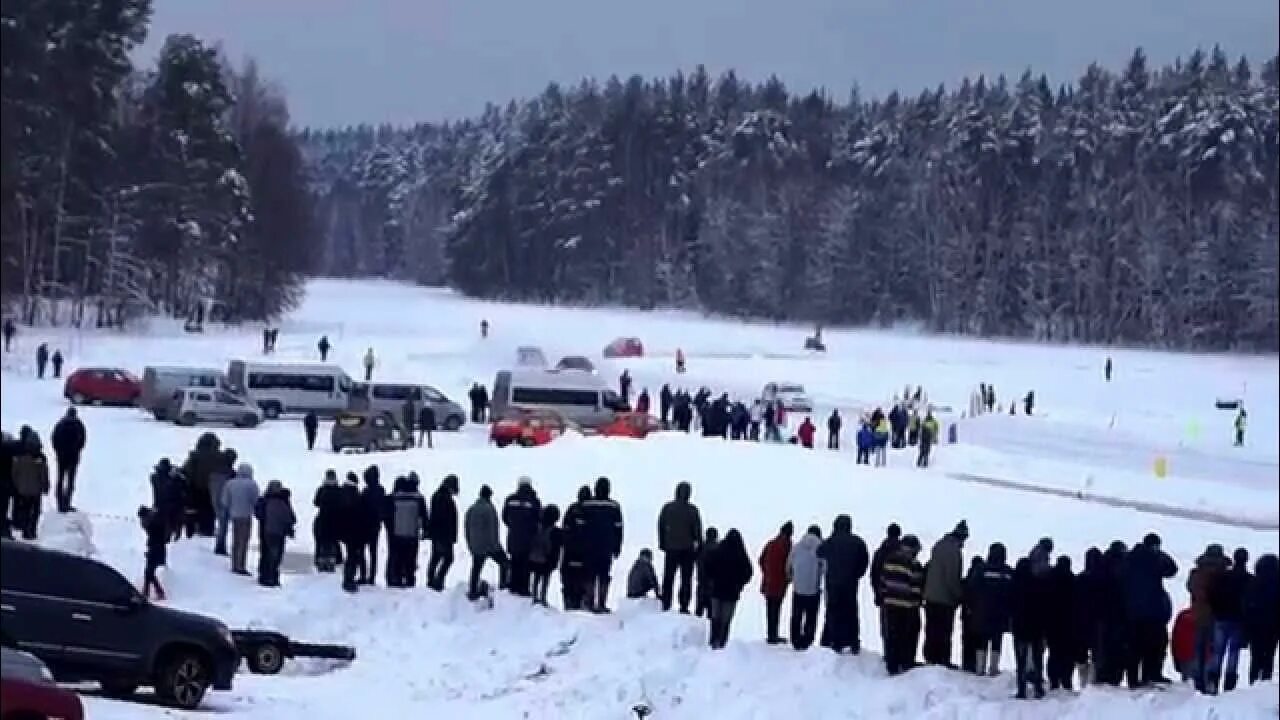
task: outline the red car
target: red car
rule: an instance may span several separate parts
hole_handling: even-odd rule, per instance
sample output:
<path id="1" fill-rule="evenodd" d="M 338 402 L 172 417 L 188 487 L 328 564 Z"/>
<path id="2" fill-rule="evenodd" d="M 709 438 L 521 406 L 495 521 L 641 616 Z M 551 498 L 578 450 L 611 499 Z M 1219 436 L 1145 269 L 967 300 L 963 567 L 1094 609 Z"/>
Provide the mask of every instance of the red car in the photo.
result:
<path id="1" fill-rule="evenodd" d="M 495 421 L 491 426 L 490 440 L 500 448 L 515 444 L 524 447 L 533 447 L 547 444 L 564 433 L 564 430 L 575 426 L 560 414 L 547 410 L 534 410 L 519 408 L 512 408 L 507 415 Z"/>
<path id="2" fill-rule="evenodd" d="M 3 647 L 3 660 L 0 664 L 0 716 L 5 720 L 21 718 L 38 718 L 52 720 L 83 720 L 84 714 L 82 704 L 78 695 L 55 684 L 52 676 L 41 661 L 27 653 Z"/>
<path id="3" fill-rule="evenodd" d="M 647 413 L 631 412 L 620 413 L 610 422 L 600 427 L 597 432 L 600 436 L 617 437 L 644 438 L 651 433 L 662 429 L 660 421 Z"/>
<path id="4" fill-rule="evenodd" d="M 623 358 L 642 357 L 644 353 L 643 345 L 640 339 L 636 337 L 619 337 L 608 344 L 603 351 L 604 358 Z"/>
<path id="5" fill-rule="evenodd" d="M 141 383 L 138 378 L 127 371 L 116 368 L 94 367 L 77 369 L 67 377 L 64 386 L 64 397 L 74 404 L 81 405 L 89 404 L 100 405 L 133 405 L 141 393 Z"/>

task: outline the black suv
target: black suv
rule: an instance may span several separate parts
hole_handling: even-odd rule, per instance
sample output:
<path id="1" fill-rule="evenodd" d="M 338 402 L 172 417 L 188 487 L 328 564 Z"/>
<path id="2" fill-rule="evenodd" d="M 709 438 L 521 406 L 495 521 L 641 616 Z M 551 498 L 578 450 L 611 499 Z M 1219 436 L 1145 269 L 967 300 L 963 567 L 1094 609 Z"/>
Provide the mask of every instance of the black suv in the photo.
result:
<path id="1" fill-rule="evenodd" d="M 10 643 L 42 659 L 60 682 L 97 681 L 108 696 L 127 697 L 139 686 L 152 686 L 163 701 L 185 709 L 197 708 L 209 687 L 229 691 L 240 659 L 230 630 L 218 620 L 151 604 L 113 568 L 90 559 L 8 539 L 0 541 L 0 634 Z"/>

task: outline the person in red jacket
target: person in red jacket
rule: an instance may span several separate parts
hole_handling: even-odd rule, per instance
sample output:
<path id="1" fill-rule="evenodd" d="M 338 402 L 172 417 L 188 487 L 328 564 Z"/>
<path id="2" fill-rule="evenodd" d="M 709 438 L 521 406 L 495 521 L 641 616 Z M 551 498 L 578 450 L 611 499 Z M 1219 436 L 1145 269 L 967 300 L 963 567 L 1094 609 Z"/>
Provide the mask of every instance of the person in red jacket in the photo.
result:
<path id="1" fill-rule="evenodd" d="M 1197 672 L 1195 665 L 1195 643 L 1196 629 L 1195 616 L 1193 610 L 1189 607 L 1182 610 L 1176 618 L 1173 628 L 1171 640 L 1171 649 L 1175 668 L 1181 675 L 1184 682 L 1193 680 Z"/>
<path id="2" fill-rule="evenodd" d="M 766 601 L 767 643 L 772 644 L 780 644 L 787 641 L 778 635 L 781 608 L 789 583 L 787 567 L 792 545 L 793 524 L 789 521 L 782 525 L 778 534 L 764 545 L 758 561 L 762 575 L 761 591 Z"/>
<path id="3" fill-rule="evenodd" d="M 797 436 L 802 446 L 809 449 L 814 448 L 814 439 L 816 431 L 816 426 L 812 423 L 810 418 L 806 417 L 797 430 Z"/>

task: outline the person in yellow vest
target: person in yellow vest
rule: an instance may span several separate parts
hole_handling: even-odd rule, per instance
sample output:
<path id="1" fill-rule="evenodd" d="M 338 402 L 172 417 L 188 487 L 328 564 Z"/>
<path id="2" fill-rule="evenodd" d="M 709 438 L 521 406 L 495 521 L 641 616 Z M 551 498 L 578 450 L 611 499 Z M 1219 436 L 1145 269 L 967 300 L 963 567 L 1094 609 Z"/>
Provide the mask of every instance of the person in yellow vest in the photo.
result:
<path id="1" fill-rule="evenodd" d="M 874 438 L 875 466 L 882 467 L 887 464 L 887 449 L 891 432 L 890 424 L 887 418 L 882 415 L 874 429 Z"/>
<path id="2" fill-rule="evenodd" d="M 939 423 L 933 416 L 931 411 L 929 411 L 921 424 L 919 444 L 919 453 L 917 461 L 917 467 L 928 467 L 930 451 L 933 445 L 937 442 L 939 435 Z"/>

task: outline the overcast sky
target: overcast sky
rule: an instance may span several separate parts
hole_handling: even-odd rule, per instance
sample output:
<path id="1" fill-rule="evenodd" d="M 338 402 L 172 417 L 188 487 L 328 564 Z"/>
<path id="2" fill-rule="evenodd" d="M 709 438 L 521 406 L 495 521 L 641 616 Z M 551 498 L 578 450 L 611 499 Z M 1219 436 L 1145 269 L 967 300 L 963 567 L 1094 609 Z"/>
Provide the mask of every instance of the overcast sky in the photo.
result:
<path id="1" fill-rule="evenodd" d="M 1162 63 L 1195 47 L 1221 43 L 1229 53 L 1260 60 L 1277 52 L 1280 3 L 1272 0 L 647 0 L 156 0 L 151 34 L 138 59 L 151 62 L 167 34 L 184 32 L 221 44 L 232 60 L 256 57 L 264 74 L 285 88 L 295 124 L 323 125 L 440 120 L 479 113 L 485 103 L 538 94 L 551 80 L 570 84 L 585 76 L 663 75 L 703 63 L 714 74 L 732 66 L 742 77 L 759 80 L 775 72 L 794 92 L 822 86 L 842 101 L 855 81 L 866 95 L 881 96 L 896 88 L 914 94 L 924 87 L 978 73 L 1018 75 L 1028 65 L 1056 83 L 1074 78 L 1092 60 L 1118 68 L 1136 46 L 1144 46 L 1153 62 Z"/>

